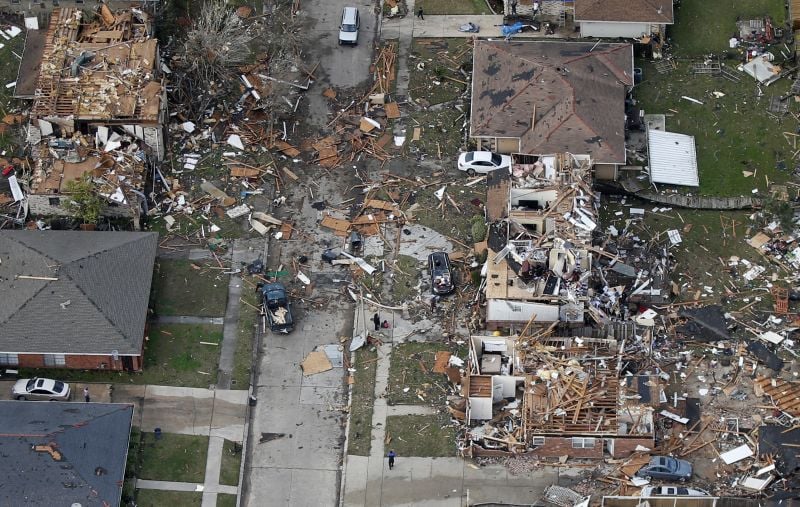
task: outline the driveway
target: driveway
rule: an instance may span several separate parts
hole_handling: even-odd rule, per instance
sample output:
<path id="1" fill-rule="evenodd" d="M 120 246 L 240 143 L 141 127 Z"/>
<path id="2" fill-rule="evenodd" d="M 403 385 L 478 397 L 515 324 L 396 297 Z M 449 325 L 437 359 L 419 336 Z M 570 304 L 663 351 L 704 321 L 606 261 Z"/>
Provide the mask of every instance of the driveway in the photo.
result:
<path id="1" fill-rule="evenodd" d="M 319 66 L 315 72 L 317 80 L 306 95 L 308 102 L 308 121 L 312 126 L 323 127 L 328 123 L 328 100 L 320 94 L 325 88 L 350 89 L 368 81 L 371 77 L 369 71 L 378 24 L 374 3 L 358 2 L 351 0 L 310 0 L 302 2 L 303 11 L 307 19 L 304 25 L 306 29 L 304 49 L 309 67 L 319 62 Z M 354 6 L 359 9 L 361 24 L 359 32 L 359 43 L 355 46 L 338 46 L 338 31 L 341 19 L 342 11 L 345 6 Z"/>

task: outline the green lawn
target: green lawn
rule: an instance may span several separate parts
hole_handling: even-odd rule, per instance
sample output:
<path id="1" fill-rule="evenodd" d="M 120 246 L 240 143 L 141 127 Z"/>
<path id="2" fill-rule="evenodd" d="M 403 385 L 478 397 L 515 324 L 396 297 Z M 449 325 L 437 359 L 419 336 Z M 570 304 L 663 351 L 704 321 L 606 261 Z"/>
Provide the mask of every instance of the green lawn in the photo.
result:
<path id="1" fill-rule="evenodd" d="M 145 345 L 143 372 L 139 373 L 108 371 L 95 371 L 60 369 L 21 369 L 21 374 L 28 376 L 44 376 L 57 378 L 67 381 L 97 382 L 169 385 L 191 387 L 205 387 L 216 382 L 220 349 L 219 345 L 207 345 L 199 342 L 218 344 L 222 342 L 222 325 L 209 325 L 170 324 L 150 326 L 149 339 Z"/>
<path id="2" fill-rule="evenodd" d="M 409 13 L 408 15 L 416 14 L 416 10 L 423 7 L 424 15 L 443 15 L 447 14 L 452 15 L 479 14 L 492 14 L 484 0 L 423 0 L 419 2 L 415 2 L 414 13 Z"/>
<path id="3" fill-rule="evenodd" d="M 386 424 L 386 433 L 391 441 L 385 446 L 387 450 L 392 449 L 397 453 L 397 461 L 401 460 L 405 457 L 452 457 L 456 455 L 455 431 L 450 422 L 448 416 L 441 414 L 435 415 L 422 415 L 388 416 Z"/>
<path id="4" fill-rule="evenodd" d="M 736 32 L 736 17 L 743 19 L 754 19 L 768 15 L 772 16 L 774 27 L 781 27 L 784 21 L 784 3 L 779 0 L 683 0 L 680 8 L 675 11 L 675 24 L 670 27 L 668 34 L 672 37 L 675 48 L 680 56 L 696 56 L 727 51 L 729 38 Z"/>
<path id="5" fill-rule="evenodd" d="M 215 261 L 193 261 L 182 259 L 157 259 L 153 281 L 153 306 L 157 315 L 178 315 L 219 317 L 225 314 L 228 292 L 228 276 L 222 273 L 227 269 L 220 269 Z"/>
<path id="6" fill-rule="evenodd" d="M 375 347 L 369 346 L 356 351 L 353 367 L 357 371 L 353 374 L 354 380 L 352 388 L 352 398 L 349 416 L 348 454 L 363 456 L 369 456 L 371 447 L 372 418 L 373 414 L 375 379 L 378 354 Z"/>
<path id="7" fill-rule="evenodd" d="M 9 41 L 3 40 L 4 47 L 0 51 L 0 81 L 3 85 L 17 80 L 20 61 L 14 54 L 22 55 L 24 50 L 25 38 L 24 26 L 23 33 Z M 27 107 L 26 104 L 12 98 L 15 89 L 0 85 L 0 120 L 7 114 L 17 113 L 23 107 Z M 13 151 L 23 140 L 19 127 L 3 126 L 4 132 L 0 132 L 0 151 L 5 150 Z"/>
<path id="8" fill-rule="evenodd" d="M 255 338 L 255 327 L 259 317 L 258 312 L 250 305 L 258 306 L 258 297 L 253 288 L 243 281 L 243 289 L 240 297 L 243 302 L 240 306 L 239 311 L 237 338 L 231 382 L 231 389 L 248 389 L 250 385 L 251 374 L 253 363 L 253 345 Z"/>
<path id="9" fill-rule="evenodd" d="M 756 224 L 749 219 L 750 212 L 735 211 L 689 210 L 676 208 L 671 211 L 655 214 L 646 211 L 644 220 L 631 226 L 631 231 L 645 241 L 655 240 L 661 244 L 668 243 L 666 230 L 677 229 L 683 240 L 682 244 L 670 248 L 670 252 L 678 262 L 670 277 L 682 288 L 678 301 L 693 301 L 699 289 L 701 293 L 700 298 L 709 304 L 721 302 L 726 309 L 737 309 L 748 303 L 741 300 L 749 295 L 749 286 L 741 276 L 747 268 L 740 265 L 736 280 L 726 271 L 720 259 L 727 261 L 732 255 L 766 267 L 762 256 L 744 241 L 757 232 Z M 629 218 L 628 208 L 604 200 L 602 208 L 601 221 L 606 227 L 613 225 L 620 230 L 625 226 L 625 219 Z M 767 291 L 757 293 L 764 299 L 753 308 L 771 311 L 771 299 Z M 730 285 L 738 286 L 741 294 L 729 299 L 723 298 L 725 291 L 730 289 Z M 705 285 L 713 288 L 713 295 L 702 294 Z M 735 237 L 730 220 L 736 220 Z M 628 204 L 638 207 L 642 204 L 628 200 Z M 613 214 L 618 210 L 622 210 L 624 214 L 618 217 Z M 756 281 L 754 286 L 763 286 L 763 277 L 761 282 Z M 768 269 L 764 276 L 768 276 L 773 270 Z"/>
<path id="10" fill-rule="evenodd" d="M 457 350 L 454 345 L 437 342 L 406 342 L 394 346 L 392 352 L 389 372 L 387 401 L 388 405 L 409 404 L 421 404 L 439 407 L 444 405 L 446 397 L 447 378 L 442 374 L 433 372 L 436 351 L 448 350 L 465 359 L 464 354 Z"/>
<path id="11" fill-rule="evenodd" d="M 220 484 L 235 486 L 239 486 L 239 480 L 242 452 L 242 445 L 238 443 L 227 440 L 225 440 L 223 445 L 221 467 L 219 480 Z"/>
<path id="12" fill-rule="evenodd" d="M 222 340 L 222 326 L 214 325 L 198 325 L 172 324 L 170 325 L 152 325 L 145 349 L 144 374 L 153 381 L 147 383 L 157 384 L 178 385 L 190 387 L 205 387 L 216 382 L 220 350 L 219 344 Z"/>
<path id="13" fill-rule="evenodd" d="M 237 498 L 236 495 L 222 494 L 217 494 L 217 500 L 216 507 L 236 507 L 236 502 Z"/>
<path id="14" fill-rule="evenodd" d="M 409 93 L 415 100 L 422 99 L 429 105 L 433 105 L 451 101 L 461 96 L 469 85 L 469 79 L 464 77 L 459 71 L 460 65 L 471 66 L 472 58 L 472 50 L 468 39 L 462 38 L 445 38 L 443 39 L 414 39 L 412 43 L 412 54 L 415 58 L 409 60 Z M 420 63 L 425 64 L 422 69 L 417 68 Z"/>
<path id="15" fill-rule="evenodd" d="M 169 491 L 137 489 L 136 503 L 137 507 L 162 507 L 166 506 L 173 507 L 199 507 L 202 503 L 202 493 L 198 492 L 185 492 Z"/>
<path id="16" fill-rule="evenodd" d="M 634 89 L 634 95 L 647 114 L 666 114 L 666 130 L 694 136 L 695 141 L 700 182 L 699 193 L 705 195 L 751 195 L 752 189 L 767 190 L 767 177 L 770 183 L 786 181 L 794 164 L 790 159 L 795 149 L 783 136 L 784 131 L 794 132 L 797 123 L 789 114 L 781 120 L 773 119 L 766 111 L 771 96 L 779 96 L 787 92 L 791 82 L 787 79 L 780 80 L 768 87 L 762 87 L 764 94 L 760 99 L 755 96 L 756 80 L 735 70 L 736 61 L 728 59 L 725 63 L 741 76 L 739 83 L 716 77 L 690 74 L 688 61 L 679 61 L 677 69 L 668 75 L 660 75 L 650 63 L 637 62 L 644 70 L 644 81 Z M 695 104 L 680 97 L 687 96 L 702 101 L 703 105 Z M 794 101 L 789 100 L 790 112 L 800 110 Z M 778 161 L 785 161 L 786 169 L 777 169 Z M 742 171 L 756 172 L 755 177 L 746 177 Z M 718 98 L 713 95 L 715 91 L 726 95 Z"/>
<path id="17" fill-rule="evenodd" d="M 201 435 L 187 435 L 164 433 L 160 440 L 156 440 L 153 432 L 144 433 L 141 448 L 141 463 L 138 478 L 143 479 L 198 483 L 204 482 L 208 445 L 208 437 Z"/>

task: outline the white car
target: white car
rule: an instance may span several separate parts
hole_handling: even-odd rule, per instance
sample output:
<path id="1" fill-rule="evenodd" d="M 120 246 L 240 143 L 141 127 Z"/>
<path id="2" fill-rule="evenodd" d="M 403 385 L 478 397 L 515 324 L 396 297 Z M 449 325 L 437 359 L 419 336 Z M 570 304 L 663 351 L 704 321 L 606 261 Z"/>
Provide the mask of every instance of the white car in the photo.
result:
<path id="1" fill-rule="evenodd" d="M 358 9 L 355 7 L 344 7 L 342 14 L 338 41 L 339 45 L 346 44 L 356 45 L 358 41 L 358 32 L 360 25 L 360 17 Z"/>
<path id="2" fill-rule="evenodd" d="M 31 379 L 21 379 L 16 382 L 12 388 L 12 398 L 19 400 L 36 400 L 65 401 L 69 400 L 71 393 L 69 384 L 58 380 L 43 378 L 33 378 Z"/>
<path id="3" fill-rule="evenodd" d="M 511 156 L 506 155 L 502 155 L 487 151 L 473 151 L 469 152 L 461 153 L 458 159 L 458 169 L 466 172 L 470 175 L 479 174 L 485 174 L 492 171 L 500 169 L 506 169 L 510 170 L 512 162 Z"/>
<path id="4" fill-rule="evenodd" d="M 682 486 L 647 486 L 642 489 L 641 497 L 645 498 L 652 497 L 674 497 L 678 496 L 683 497 L 699 497 L 712 496 L 707 492 L 698 488 L 689 488 Z"/>

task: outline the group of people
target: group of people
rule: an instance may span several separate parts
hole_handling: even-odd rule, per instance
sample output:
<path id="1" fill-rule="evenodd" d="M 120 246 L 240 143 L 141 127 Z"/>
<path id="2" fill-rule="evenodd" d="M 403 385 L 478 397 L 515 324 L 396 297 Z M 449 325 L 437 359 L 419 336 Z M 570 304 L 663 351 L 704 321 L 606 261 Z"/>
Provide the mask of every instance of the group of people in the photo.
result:
<path id="1" fill-rule="evenodd" d="M 381 328 L 388 329 L 390 326 L 388 320 L 383 320 L 382 322 L 379 313 L 375 313 L 372 320 L 373 320 L 375 331 L 379 331 Z"/>

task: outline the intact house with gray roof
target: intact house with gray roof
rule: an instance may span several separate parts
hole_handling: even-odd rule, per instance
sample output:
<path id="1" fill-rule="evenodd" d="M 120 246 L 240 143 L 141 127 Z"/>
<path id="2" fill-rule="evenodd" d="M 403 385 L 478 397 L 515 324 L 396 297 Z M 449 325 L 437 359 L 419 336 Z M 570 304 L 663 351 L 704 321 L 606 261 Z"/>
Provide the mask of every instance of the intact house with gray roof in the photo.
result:
<path id="1" fill-rule="evenodd" d="M 537 41 L 501 41 L 477 40 L 474 44 L 470 133 L 477 143 L 478 148 L 514 155 L 516 160 L 532 164 L 535 159 L 528 157 L 559 153 L 591 156 L 596 170 L 613 171 L 626 162 L 625 135 L 625 99 L 633 84 L 633 48 L 631 44 L 614 43 Z"/>
<path id="2" fill-rule="evenodd" d="M 128 232 L 50 231 L 0 231 L 0 297 L 4 303 L 0 307 L 0 367 L 49 367 L 79 369 L 141 370 L 151 283 L 158 242 L 158 233 Z"/>
<path id="3" fill-rule="evenodd" d="M 126 465 L 133 411 L 133 405 L 126 404 L 0 401 L 0 452 L 4 458 L 0 462 L 3 484 L 0 490 L 0 505 L 80 505 L 84 507 L 112 507 L 120 505 Z"/>
<path id="4" fill-rule="evenodd" d="M 673 0 L 574 0 L 574 18 L 576 23 L 580 25 L 580 33 L 581 37 L 637 38 L 654 35 L 664 36 L 666 32 L 666 26 L 674 23 Z"/>

